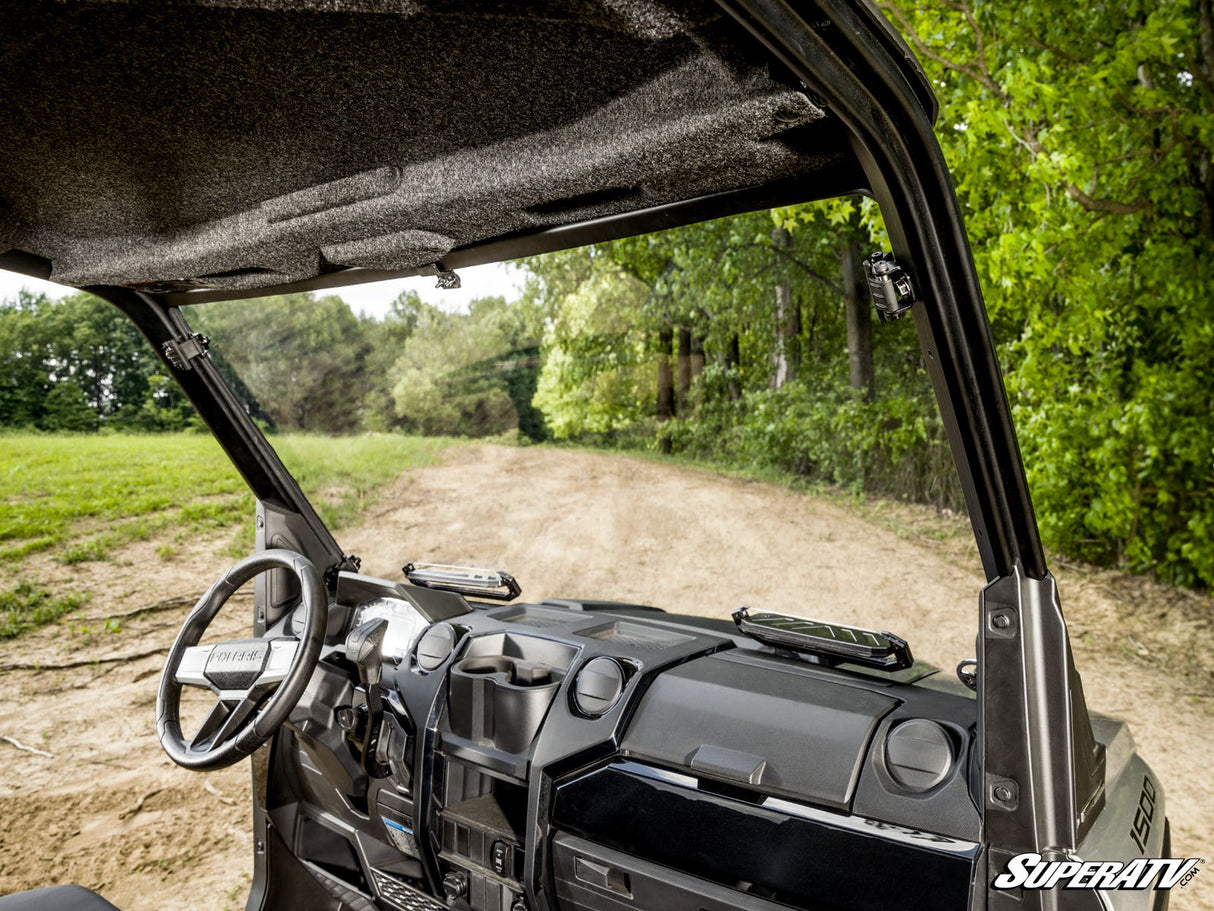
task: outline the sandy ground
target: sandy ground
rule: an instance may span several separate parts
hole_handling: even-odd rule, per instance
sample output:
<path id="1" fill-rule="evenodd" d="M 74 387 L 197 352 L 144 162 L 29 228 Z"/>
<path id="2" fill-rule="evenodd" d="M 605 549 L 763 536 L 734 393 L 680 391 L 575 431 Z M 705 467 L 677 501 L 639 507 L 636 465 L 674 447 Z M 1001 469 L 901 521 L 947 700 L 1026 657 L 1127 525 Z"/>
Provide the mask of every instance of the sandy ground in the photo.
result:
<path id="1" fill-rule="evenodd" d="M 743 603 L 895 631 L 910 641 L 917 656 L 948 669 L 973 652 L 980 567 L 965 523 L 895 504 L 863 506 L 652 461 L 581 452 L 469 445 L 451 450 L 442 465 L 413 472 L 392 486 L 360 525 L 337 535 L 343 547 L 364 557 L 364 571 L 397 579 L 402 563 L 413 560 L 501 567 L 517 575 L 527 601 L 555 595 L 632 600 L 720 618 Z M 165 759 L 155 738 L 153 710 L 160 663 L 187 607 L 169 604 L 136 616 L 113 618 L 136 608 L 197 595 L 229 564 L 228 533 L 187 546 L 169 563 L 156 556 L 154 544 L 135 544 L 114 561 L 70 567 L 34 564 L 20 570 L 95 594 L 77 618 L 0 647 L 0 733 L 50 757 L 0 742 L 0 893 L 59 882 L 79 882 L 98 890 L 125 911 L 242 908 L 251 872 L 247 766 L 202 775 L 181 770 Z M 1129 719 L 1143 755 L 1163 780 L 1169 799 L 1174 854 L 1209 858 L 1214 847 L 1214 778 L 1207 773 L 1214 725 L 1214 609 L 1210 599 L 1113 573 L 1054 565 L 1091 708 Z M 1174 909 L 1214 909 L 1213 871 L 1173 894 Z M 250 618 L 247 599 L 226 611 L 215 638 L 241 636 Z"/>

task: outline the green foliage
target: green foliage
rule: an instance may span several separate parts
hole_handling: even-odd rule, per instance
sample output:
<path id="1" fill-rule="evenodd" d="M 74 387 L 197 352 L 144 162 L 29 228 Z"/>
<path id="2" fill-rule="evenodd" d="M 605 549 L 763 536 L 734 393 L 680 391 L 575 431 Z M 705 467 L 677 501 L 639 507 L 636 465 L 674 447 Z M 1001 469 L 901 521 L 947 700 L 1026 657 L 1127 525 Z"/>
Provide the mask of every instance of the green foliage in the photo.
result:
<path id="1" fill-rule="evenodd" d="M 1148 571 L 1186 585 L 1214 585 L 1214 385 L 1214 285 L 1209 264 L 1214 262 L 1214 64 L 1202 51 L 1214 46 L 1214 28 L 1192 2 L 1081 6 L 937 3 L 884 6 L 919 53 L 942 101 L 938 134 L 954 173 L 1005 370 L 1034 498 L 1046 543 L 1083 559 Z"/>
<path id="2" fill-rule="evenodd" d="M 530 404 L 539 366 L 534 354 L 536 327 L 533 310 L 525 305 L 510 305 L 501 296 L 472 300 L 467 313 L 449 313 L 424 303 L 413 310 L 414 322 L 389 374 L 396 424 L 411 432 L 433 435 L 491 436 L 519 429 L 535 440 L 544 435 L 542 418 Z"/>
<path id="3" fill-rule="evenodd" d="M 673 421 L 670 430 L 673 451 L 746 471 L 769 469 L 857 492 L 864 491 L 961 510 L 964 504 L 940 421 L 924 396 L 889 395 L 868 402 L 859 391 L 840 385 L 814 389 L 802 381 L 777 390 L 756 388 L 736 403 L 716 398 L 692 418 Z M 720 382 L 706 370 L 705 383 Z"/>
<path id="4" fill-rule="evenodd" d="M 0 640 L 15 638 L 23 632 L 47 624 L 76 609 L 85 601 L 85 597 L 74 592 L 56 597 L 48 590 L 24 582 L 11 589 L 0 592 Z"/>
<path id="5" fill-rule="evenodd" d="M 213 347 L 224 356 L 275 425 L 281 429 L 326 433 L 347 433 L 361 428 L 361 402 L 367 377 L 364 364 L 370 348 L 363 325 L 340 297 L 330 295 L 315 299 L 309 294 L 295 294 L 254 300 L 210 304 L 190 312 L 196 327 L 213 340 Z"/>
<path id="6" fill-rule="evenodd" d="M 390 304 L 389 311 L 381 321 L 367 316 L 362 319 L 363 330 L 370 346 L 365 360 L 367 383 L 362 400 L 363 422 L 366 429 L 374 431 L 385 431 L 400 427 L 402 422 L 397 415 L 392 390 L 392 371 L 408 340 L 416 330 L 427 306 L 415 291 L 405 291 Z"/>
<path id="7" fill-rule="evenodd" d="M 616 435 L 654 414 L 656 367 L 647 344 L 648 334 L 635 317 L 649 295 L 649 288 L 606 257 L 593 255 L 591 250 L 578 250 L 561 258 L 584 278 L 554 302 L 543 341 L 544 363 L 534 398 L 535 407 L 543 412 L 545 423 L 557 439 L 581 438 L 591 435 Z"/>
<path id="8" fill-rule="evenodd" d="M 97 430 L 99 416 L 90 406 L 83 391 L 75 381 L 70 379 L 54 384 L 49 390 L 42 404 L 43 412 L 38 424 L 42 429 L 53 432 L 88 432 Z"/>
<path id="9" fill-rule="evenodd" d="M 961 497 L 913 334 L 893 325 L 873 339 L 873 355 L 883 396 L 872 402 L 850 386 L 844 308 L 845 284 L 856 280 L 839 268 L 842 247 L 859 244 L 868 250 L 883 231 L 878 212 L 865 201 L 846 199 L 720 220 L 528 261 L 536 285 L 528 291 L 546 309 L 545 361 L 535 401 L 556 437 L 610 444 L 659 445 L 671 451 L 749 471 L 776 469 L 825 483 L 961 508 Z M 662 424 L 655 419 L 661 329 L 686 326 L 703 345 L 705 362 L 675 420 Z M 772 347 L 779 336 L 796 362 L 794 379 L 777 389 Z M 782 324 L 775 310 L 775 285 L 783 283 L 800 319 Z M 773 228 L 792 230 L 786 244 L 777 244 Z"/>
<path id="10" fill-rule="evenodd" d="M 0 427 L 34 428 L 55 432 L 90 432 L 102 426 L 132 430 L 179 430 L 196 423 L 192 407 L 166 374 L 159 360 L 132 323 L 112 305 L 81 292 L 56 301 L 22 292 L 15 300 L 0 301 Z"/>

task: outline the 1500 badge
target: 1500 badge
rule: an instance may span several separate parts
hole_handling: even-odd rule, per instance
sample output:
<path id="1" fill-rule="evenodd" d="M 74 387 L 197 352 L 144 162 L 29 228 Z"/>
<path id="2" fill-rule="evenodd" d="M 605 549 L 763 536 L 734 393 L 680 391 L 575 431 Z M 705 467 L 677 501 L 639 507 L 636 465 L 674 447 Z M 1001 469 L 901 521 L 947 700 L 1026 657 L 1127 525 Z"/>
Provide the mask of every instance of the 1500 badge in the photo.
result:
<path id="1" fill-rule="evenodd" d="M 1199 858 L 1152 859 L 1143 857 L 1128 861 L 1046 861 L 1039 853 L 1024 853 L 1014 857 L 1009 861 L 1006 871 L 994 879 L 994 885 L 1001 889 L 1021 888 L 1030 890 L 1049 889 L 1057 887 L 1068 889 L 1098 889 L 1143 890 L 1150 888 L 1168 890 L 1179 884 L 1183 886 L 1197 874 L 1197 868 L 1203 861 Z M 1157 790 L 1149 778 L 1144 776 L 1142 789 L 1129 834 L 1137 849 L 1146 855 L 1157 802 Z"/>
<path id="2" fill-rule="evenodd" d="M 1156 803 L 1157 793 L 1148 776 L 1144 776 L 1142 790 L 1133 822 L 1130 831 L 1130 837 L 1141 852 L 1145 854 L 1147 850 L 1146 845 L 1149 838 Z"/>

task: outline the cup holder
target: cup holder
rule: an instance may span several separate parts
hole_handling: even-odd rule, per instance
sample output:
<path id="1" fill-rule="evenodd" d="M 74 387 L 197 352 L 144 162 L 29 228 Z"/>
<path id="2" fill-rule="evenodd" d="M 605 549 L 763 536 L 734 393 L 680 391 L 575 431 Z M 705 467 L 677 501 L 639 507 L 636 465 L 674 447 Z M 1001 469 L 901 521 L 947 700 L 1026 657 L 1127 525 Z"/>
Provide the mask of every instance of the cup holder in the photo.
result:
<path id="1" fill-rule="evenodd" d="M 503 655 L 468 656 L 455 665 L 450 674 L 448 700 L 448 723 L 454 735 L 516 755 L 528 750 L 561 683 L 563 671 L 544 662 Z"/>
<path id="2" fill-rule="evenodd" d="M 509 672 L 513 663 L 511 659 L 504 657 L 479 657 L 475 658 L 468 658 L 459 663 L 457 667 L 460 672 L 468 674 L 484 675 L 502 672 Z"/>
<path id="3" fill-rule="evenodd" d="M 503 656 L 467 657 L 456 666 L 457 672 L 477 676 L 504 675 L 499 681 L 517 687 L 528 687 L 545 686 L 553 682 L 553 668 L 545 664 Z"/>

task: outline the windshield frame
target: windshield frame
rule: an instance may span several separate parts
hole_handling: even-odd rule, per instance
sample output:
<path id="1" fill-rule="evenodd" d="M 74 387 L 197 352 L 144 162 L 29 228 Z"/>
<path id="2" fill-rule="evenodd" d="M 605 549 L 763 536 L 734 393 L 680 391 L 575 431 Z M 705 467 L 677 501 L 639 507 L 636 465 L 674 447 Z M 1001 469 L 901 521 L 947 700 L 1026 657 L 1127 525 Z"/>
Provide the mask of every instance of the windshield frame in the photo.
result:
<path id="1" fill-rule="evenodd" d="M 996 782 L 980 802 L 992 863 L 1010 852 L 1076 847 L 1103 803 L 1104 757 L 1092 739 L 1091 725 L 1052 578 L 1048 572 L 1008 402 L 957 197 L 933 129 L 934 107 L 926 107 L 874 11 L 851 0 L 825 0 L 796 11 L 780 0 L 723 0 L 722 6 L 827 105 L 848 134 L 850 149 L 868 187 L 849 187 L 849 192 L 869 192 L 878 203 L 899 265 L 907 271 L 916 291 L 911 313 L 959 477 L 988 583 L 980 607 L 979 741 L 984 779 Z M 270 444 L 235 399 L 189 327 L 178 298 L 116 287 L 86 289 L 122 308 L 148 338 L 258 498 L 257 546 L 295 546 L 336 582 L 336 571 L 357 565 L 340 548 Z M 258 623 L 269 622 L 290 601 L 290 591 L 258 594 Z M 584 225 L 570 225 L 547 234 L 567 247 L 585 244 Z M 1019 800 L 1003 806 L 991 794 L 1008 792 L 1008 781 L 1018 787 Z M 990 621 L 996 614 L 1018 618 L 1011 634 Z M 492 249 L 503 258 L 520 255 L 510 244 Z M 915 567 L 906 568 L 907 584 L 913 584 Z"/>

